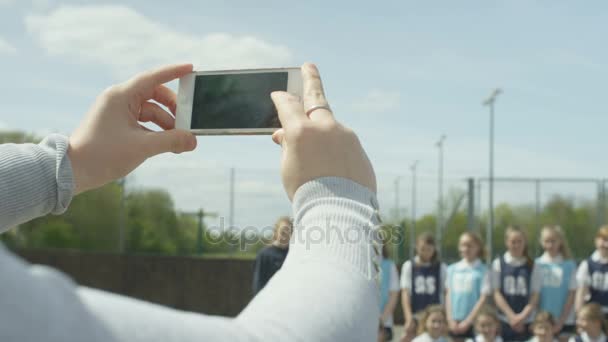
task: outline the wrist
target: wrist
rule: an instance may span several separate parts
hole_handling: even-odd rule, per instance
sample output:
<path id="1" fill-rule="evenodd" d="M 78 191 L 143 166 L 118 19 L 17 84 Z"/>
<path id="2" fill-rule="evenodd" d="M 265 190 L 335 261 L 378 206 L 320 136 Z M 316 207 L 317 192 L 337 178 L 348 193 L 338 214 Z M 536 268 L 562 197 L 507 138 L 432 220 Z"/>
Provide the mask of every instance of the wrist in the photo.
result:
<path id="1" fill-rule="evenodd" d="M 69 141 L 67 154 L 71 164 L 74 186 L 74 195 L 78 194 L 85 191 L 84 185 L 86 181 L 86 173 L 82 171 L 82 165 L 83 163 L 80 156 L 81 155 L 78 150 L 74 145 L 71 138 L 69 138 Z"/>

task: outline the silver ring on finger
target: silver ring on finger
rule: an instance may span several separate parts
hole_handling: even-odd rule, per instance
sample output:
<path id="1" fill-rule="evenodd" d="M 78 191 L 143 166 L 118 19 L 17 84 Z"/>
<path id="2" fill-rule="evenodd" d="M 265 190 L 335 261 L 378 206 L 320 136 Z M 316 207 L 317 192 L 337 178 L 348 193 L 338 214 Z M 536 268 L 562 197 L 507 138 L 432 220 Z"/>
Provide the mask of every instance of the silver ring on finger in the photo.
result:
<path id="1" fill-rule="evenodd" d="M 329 105 L 314 105 L 307 109 L 306 111 L 306 115 L 308 116 L 314 111 L 320 109 L 324 109 L 328 110 L 328 111 L 333 113 Z"/>

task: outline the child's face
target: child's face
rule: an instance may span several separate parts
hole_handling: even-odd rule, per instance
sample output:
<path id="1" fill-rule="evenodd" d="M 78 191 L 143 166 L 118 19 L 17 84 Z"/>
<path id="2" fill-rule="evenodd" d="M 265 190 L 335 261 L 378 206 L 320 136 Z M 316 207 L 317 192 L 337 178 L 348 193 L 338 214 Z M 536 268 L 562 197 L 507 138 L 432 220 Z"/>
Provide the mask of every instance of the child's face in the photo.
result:
<path id="1" fill-rule="evenodd" d="M 543 250 L 550 254 L 548 255 L 554 256 L 559 254 L 560 246 L 560 242 L 556 235 L 552 232 L 548 231 L 543 231 L 543 232 L 541 236 L 541 244 L 543 248 Z"/>
<path id="2" fill-rule="evenodd" d="M 478 333 L 486 337 L 486 340 L 493 340 L 497 336 L 498 332 L 498 327 L 497 323 L 495 319 L 489 316 L 485 315 L 481 315 L 476 321 L 475 328 Z"/>
<path id="3" fill-rule="evenodd" d="M 595 240 L 595 246 L 598 251 L 601 255 L 605 257 L 608 256 L 608 239 L 606 239 L 603 237 L 597 237 Z"/>
<path id="4" fill-rule="evenodd" d="M 471 261 L 478 258 L 480 246 L 478 246 L 475 240 L 468 235 L 463 235 L 460 239 L 458 245 L 460 256 L 464 259 Z"/>
<path id="5" fill-rule="evenodd" d="M 553 338 L 553 327 L 550 323 L 546 322 L 544 323 L 539 323 L 534 325 L 533 332 L 536 337 L 540 340 L 546 341 L 547 340 L 552 340 Z"/>
<path id="6" fill-rule="evenodd" d="M 435 252 L 435 247 L 431 244 L 426 243 L 423 241 L 417 243 L 416 250 L 417 254 L 423 263 L 424 262 L 430 262 L 430 261 L 433 256 Z"/>
<path id="7" fill-rule="evenodd" d="M 596 320 L 588 319 L 584 313 L 583 313 L 579 315 L 581 317 L 577 317 L 576 324 L 578 328 L 579 329 L 594 337 L 599 336 L 601 332 L 601 322 L 600 322 Z"/>
<path id="8" fill-rule="evenodd" d="M 426 321 L 426 325 L 425 327 L 427 332 L 434 338 L 438 338 L 444 335 L 446 326 L 446 320 L 444 315 L 440 312 L 434 312 L 429 315 Z"/>
<path id="9" fill-rule="evenodd" d="M 508 234 L 506 241 L 506 246 L 510 254 L 515 257 L 523 257 L 524 251 L 526 244 L 523 234 L 519 232 L 515 231 Z"/>

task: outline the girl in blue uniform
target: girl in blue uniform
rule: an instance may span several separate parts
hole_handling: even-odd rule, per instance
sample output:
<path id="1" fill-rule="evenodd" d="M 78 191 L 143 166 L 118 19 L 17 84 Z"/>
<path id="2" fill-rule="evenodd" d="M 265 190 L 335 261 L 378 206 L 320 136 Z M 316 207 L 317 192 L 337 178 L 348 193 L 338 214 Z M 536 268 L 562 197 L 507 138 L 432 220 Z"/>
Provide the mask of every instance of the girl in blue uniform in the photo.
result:
<path id="1" fill-rule="evenodd" d="M 563 341 L 567 339 L 575 330 L 574 323 L 574 308 L 575 291 L 577 286 L 575 277 L 576 265 L 572 259 L 570 251 L 562 229 L 558 226 L 545 226 L 541 232 L 540 242 L 544 251 L 543 255 L 536 259 L 535 265 L 541 273 L 541 284 L 539 308 L 552 314 L 555 319 L 554 334 Z"/>
<path id="2" fill-rule="evenodd" d="M 447 270 L 446 287 L 446 308 L 450 333 L 454 341 L 463 341 L 464 339 L 473 337 L 473 331 L 472 327 L 476 316 L 486 301 L 491 289 L 486 265 L 480 259 L 485 258 L 485 253 L 483 243 L 480 237 L 476 234 L 472 232 L 465 232 L 460 236 L 458 247 L 462 260 L 449 266 Z"/>
<path id="3" fill-rule="evenodd" d="M 595 245 L 596 249 L 590 257 L 582 261 L 577 271 L 576 275 L 578 286 L 576 297 L 576 312 L 587 302 L 597 303 L 600 305 L 605 316 L 608 316 L 608 226 L 603 226 L 598 231 L 595 238 Z"/>
<path id="4" fill-rule="evenodd" d="M 381 314 L 380 319 L 384 327 L 384 337 L 386 341 L 391 341 L 393 337 L 393 314 L 398 302 L 399 288 L 399 281 L 397 269 L 395 263 L 390 258 L 386 242 L 384 242 L 382 248 L 382 255 L 380 275 L 381 276 L 380 287 L 381 298 L 380 309 Z"/>
<path id="5" fill-rule="evenodd" d="M 518 226 L 511 226 L 506 229 L 505 238 L 506 252 L 494 260 L 492 266 L 492 284 L 495 304 L 499 310 L 499 317 L 502 329 L 502 336 L 505 341 L 526 341 L 530 338 L 529 325 L 532 320 L 532 316 L 538 304 L 541 281 L 540 274 L 534 266 L 534 261 L 529 257 L 527 246 L 528 245 L 525 233 Z"/>
<path id="6" fill-rule="evenodd" d="M 428 306 L 436 304 L 441 304 L 443 301 L 443 287 L 446 276 L 446 265 L 440 261 L 438 255 L 434 237 L 428 233 L 424 233 L 419 235 L 416 241 L 416 255 L 413 260 L 406 261 L 402 266 L 401 279 L 402 306 L 405 319 L 404 334 L 402 341 L 411 341 L 415 335 L 417 322 L 419 317 Z"/>

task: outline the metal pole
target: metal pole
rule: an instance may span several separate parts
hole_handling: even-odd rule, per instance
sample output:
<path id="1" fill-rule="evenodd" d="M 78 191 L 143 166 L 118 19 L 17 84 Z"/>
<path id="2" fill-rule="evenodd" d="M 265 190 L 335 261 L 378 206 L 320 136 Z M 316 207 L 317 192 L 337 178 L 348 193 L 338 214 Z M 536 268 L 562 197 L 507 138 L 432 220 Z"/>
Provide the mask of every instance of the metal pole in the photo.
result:
<path id="1" fill-rule="evenodd" d="M 417 198 L 416 193 L 416 173 L 418 162 L 419 161 L 415 161 L 411 166 L 412 176 L 412 201 L 411 208 L 412 222 L 410 230 L 410 259 L 413 259 L 415 254 L 415 249 L 416 227 L 416 202 Z"/>
<path id="2" fill-rule="evenodd" d="M 477 193 L 476 200 L 476 208 L 477 216 L 476 220 L 475 229 L 479 232 L 481 232 L 481 225 L 482 219 L 481 221 L 482 209 L 482 202 L 481 198 L 482 194 L 481 180 L 477 179 L 476 189 Z"/>
<path id="3" fill-rule="evenodd" d="M 399 188 L 401 176 L 399 176 L 395 178 L 394 183 L 395 198 L 394 209 L 394 219 L 397 225 L 399 223 L 400 215 L 400 211 L 399 207 L 400 203 Z"/>
<path id="4" fill-rule="evenodd" d="M 472 177 L 467 180 L 468 187 L 467 185 L 468 193 L 467 191 L 468 197 L 467 201 L 468 207 L 467 205 L 468 210 L 467 217 L 467 231 L 473 231 L 475 224 L 475 181 Z"/>
<path id="5" fill-rule="evenodd" d="M 602 224 L 603 226 L 606 222 L 606 183 L 608 180 L 604 179 L 603 181 L 602 179 L 602 209 L 601 207 L 602 213 Z"/>
<path id="6" fill-rule="evenodd" d="M 232 229 L 234 225 L 234 193 L 235 173 L 235 169 L 231 167 L 230 172 L 230 182 L 229 213 L 229 218 L 228 225 L 229 229 Z"/>
<path id="7" fill-rule="evenodd" d="M 394 230 L 390 233 L 394 234 L 395 232 L 395 228 L 400 230 L 400 225 L 399 192 L 399 185 L 401 177 L 399 176 L 395 179 L 394 183 L 395 191 L 395 199 L 394 216 L 395 225 L 392 230 Z M 394 260 L 400 260 L 399 248 L 399 244 L 394 244 L 393 247 L 392 245 L 393 249 Z"/>
<path id="8" fill-rule="evenodd" d="M 535 228 L 533 231 L 535 234 L 535 236 L 539 236 L 537 232 L 540 232 L 541 219 L 540 219 L 542 207 L 541 209 L 541 180 L 537 179 L 535 182 Z M 538 255 L 539 242 L 534 242 L 534 255 Z M 539 241 L 532 237 L 532 241 Z"/>
<path id="9" fill-rule="evenodd" d="M 596 226 L 598 230 L 604 223 L 604 181 L 600 179 L 597 183 L 597 216 L 596 221 L 597 219 Z"/>
<path id="10" fill-rule="evenodd" d="M 492 235 L 494 227 L 494 205 L 493 201 L 494 191 L 494 104 L 497 96 L 501 93 L 501 89 L 495 89 L 491 96 L 482 104 L 488 105 L 490 110 L 490 130 L 489 163 L 489 219 L 486 236 L 488 241 L 488 263 L 491 262 L 493 253 L 493 237 Z"/>
<path id="11" fill-rule="evenodd" d="M 197 237 L 197 252 L 198 254 L 202 254 L 204 250 L 203 249 L 203 219 L 205 214 L 203 210 L 204 209 L 200 209 L 197 214 L 198 218 Z"/>
<path id="12" fill-rule="evenodd" d="M 443 229 L 444 229 L 443 225 L 444 221 L 443 214 L 443 171 L 444 143 L 447 135 L 442 135 L 436 145 L 438 149 L 438 205 L 437 210 L 436 229 L 437 243 L 439 255 L 442 255 L 442 247 Z"/>
<path id="13" fill-rule="evenodd" d="M 126 176 L 119 181 L 121 188 L 120 210 L 119 217 L 119 253 L 125 253 L 125 239 L 126 227 L 125 229 L 126 221 L 126 211 L 125 198 Z"/>
<path id="14" fill-rule="evenodd" d="M 494 99 L 490 104 L 490 132 L 489 173 L 489 219 L 487 235 L 488 243 L 488 259 L 491 263 L 493 252 L 493 240 L 494 218 L 494 205 L 493 201 L 494 191 L 494 185 L 493 181 L 494 175 Z"/>

